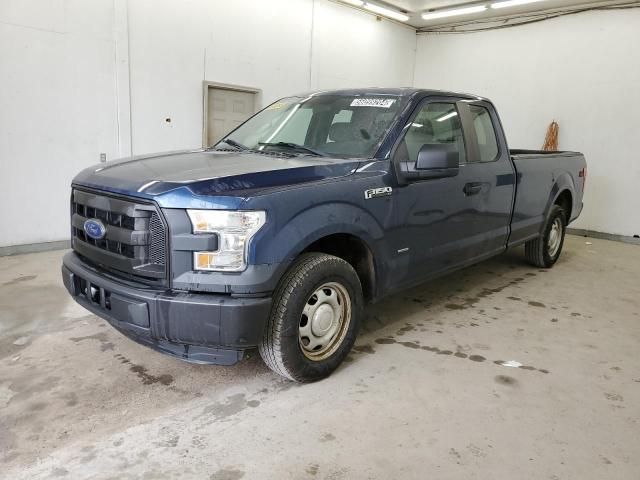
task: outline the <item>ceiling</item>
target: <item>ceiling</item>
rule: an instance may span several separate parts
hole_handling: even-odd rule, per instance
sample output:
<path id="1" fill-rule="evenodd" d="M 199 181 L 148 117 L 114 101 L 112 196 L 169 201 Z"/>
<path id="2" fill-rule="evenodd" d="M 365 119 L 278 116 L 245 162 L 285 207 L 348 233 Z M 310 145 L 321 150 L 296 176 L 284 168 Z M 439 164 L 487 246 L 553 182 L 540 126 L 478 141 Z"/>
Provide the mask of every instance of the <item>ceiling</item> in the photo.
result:
<path id="1" fill-rule="evenodd" d="M 381 0 L 372 2 L 402 11 L 411 17 L 406 23 L 414 27 L 427 30 L 431 27 L 471 20 L 486 19 L 539 12 L 549 10 L 575 8 L 582 8 L 594 6 L 613 6 L 611 5 L 634 3 L 630 0 L 616 0 L 612 1 L 592 0 L 545 0 L 523 5 L 497 9 L 488 8 L 485 12 L 428 20 L 422 19 L 421 14 L 432 10 L 444 10 L 479 5 L 488 5 L 499 0 Z"/>

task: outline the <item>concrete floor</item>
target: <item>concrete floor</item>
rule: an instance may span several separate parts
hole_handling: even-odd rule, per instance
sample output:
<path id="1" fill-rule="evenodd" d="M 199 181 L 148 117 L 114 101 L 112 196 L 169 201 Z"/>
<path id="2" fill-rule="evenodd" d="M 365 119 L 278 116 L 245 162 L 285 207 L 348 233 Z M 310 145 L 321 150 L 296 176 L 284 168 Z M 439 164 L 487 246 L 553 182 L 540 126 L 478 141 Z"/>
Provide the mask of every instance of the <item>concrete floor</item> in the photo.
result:
<path id="1" fill-rule="evenodd" d="M 81 478 L 278 479 L 455 479 L 640 479 L 640 284 L 640 246 L 568 236 L 560 262 L 549 272 L 525 265 L 520 249 L 370 307 L 364 329 L 349 361 L 328 380 L 307 386 L 288 383 L 266 369 L 257 355 L 232 368 L 190 365 L 138 346 L 72 302 L 61 284 L 58 273 L 62 251 L 0 258 L 0 478 L 15 479 L 60 477 Z M 524 365 L 519 368 L 504 366 L 509 360 Z"/>

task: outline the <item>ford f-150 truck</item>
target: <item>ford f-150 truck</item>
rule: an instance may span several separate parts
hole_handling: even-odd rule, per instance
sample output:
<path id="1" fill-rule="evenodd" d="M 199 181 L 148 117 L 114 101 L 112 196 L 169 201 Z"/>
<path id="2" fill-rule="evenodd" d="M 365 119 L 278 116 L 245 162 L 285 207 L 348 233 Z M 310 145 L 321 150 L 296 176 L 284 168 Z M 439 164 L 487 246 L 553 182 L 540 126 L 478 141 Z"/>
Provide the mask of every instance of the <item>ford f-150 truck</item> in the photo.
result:
<path id="1" fill-rule="evenodd" d="M 587 167 L 582 153 L 509 150 L 497 112 L 489 99 L 429 89 L 369 89 L 320 92 L 284 98 L 263 109 L 210 148 L 130 158 L 85 169 L 72 181 L 71 206 L 72 251 L 64 256 L 62 274 L 65 286 L 76 301 L 137 342 L 187 361 L 227 365 L 237 363 L 246 351 L 257 347 L 268 367 L 294 381 L 313 381 L 328 376 L 344 359 L 354 344 L 365 304 L 524 244 L 526 258 L 536 267 L 551 268 L 561 253 L 566 225 L 581 214 Z"/>

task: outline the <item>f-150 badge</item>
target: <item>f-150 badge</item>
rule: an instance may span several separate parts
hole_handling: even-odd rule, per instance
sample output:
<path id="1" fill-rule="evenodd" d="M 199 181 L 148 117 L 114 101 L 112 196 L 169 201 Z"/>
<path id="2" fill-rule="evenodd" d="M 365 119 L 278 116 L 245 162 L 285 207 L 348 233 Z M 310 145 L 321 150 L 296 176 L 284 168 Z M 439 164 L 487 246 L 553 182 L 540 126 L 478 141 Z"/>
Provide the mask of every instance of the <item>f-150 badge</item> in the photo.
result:
<path id="1" fill-rule="evenodd" d="M 370 199 L 384 196 L 388 196 L 392 194 L 392 187 L 382 187 L 378 188 L 370 189 L 364 191 L 365 200 L 366 199 Z"/>

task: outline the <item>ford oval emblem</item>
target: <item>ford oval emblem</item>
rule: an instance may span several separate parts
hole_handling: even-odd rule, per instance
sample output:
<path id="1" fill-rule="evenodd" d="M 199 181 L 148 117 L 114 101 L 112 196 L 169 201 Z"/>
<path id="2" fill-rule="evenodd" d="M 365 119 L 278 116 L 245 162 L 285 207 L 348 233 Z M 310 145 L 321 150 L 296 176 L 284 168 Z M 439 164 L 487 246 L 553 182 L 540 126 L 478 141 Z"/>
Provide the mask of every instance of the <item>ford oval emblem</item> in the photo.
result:
<path id="1" fill-rule="evenodd" d="M 102 239 L 106 234 L 106 228 L 104 224 L 100 220 L 94 219 L 87 219 L 84 223 L 83 228 L 85 233 L 90 237 L 96 240 Z"/>

